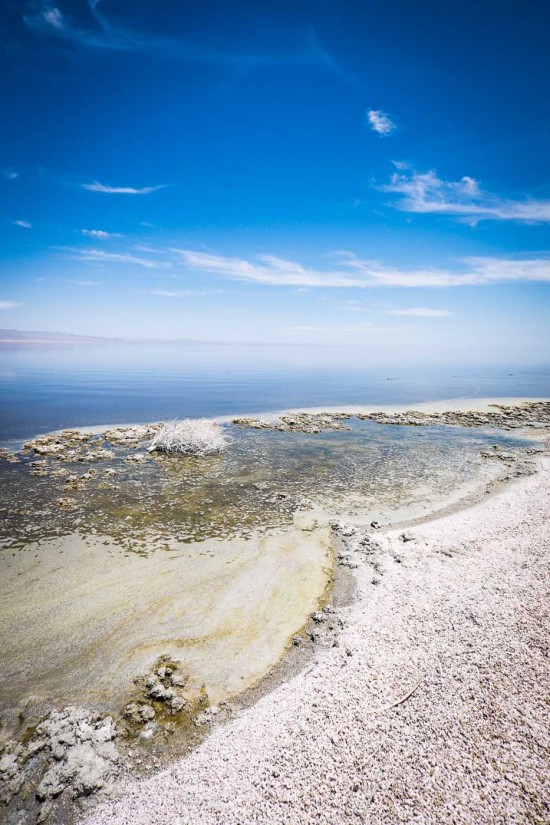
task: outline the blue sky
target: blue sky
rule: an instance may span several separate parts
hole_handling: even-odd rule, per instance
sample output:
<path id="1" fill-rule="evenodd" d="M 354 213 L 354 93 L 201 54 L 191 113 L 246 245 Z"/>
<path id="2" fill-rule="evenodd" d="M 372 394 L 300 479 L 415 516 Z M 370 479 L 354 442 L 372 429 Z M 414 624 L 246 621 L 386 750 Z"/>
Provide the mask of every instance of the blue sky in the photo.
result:
<path id="1" fill-rule="evenodd" d="M 102 335 L 343 345 L 359 354 L 415 355 L 428 363 L 455 359 L 548 363 L 550 291 L 550 9 L 543 3 L 398 1 L 335 3 L 328 0 L 251 3 L 99 0 L 3 0 L 2 9 L 0 176 L 0 327 Z"/>

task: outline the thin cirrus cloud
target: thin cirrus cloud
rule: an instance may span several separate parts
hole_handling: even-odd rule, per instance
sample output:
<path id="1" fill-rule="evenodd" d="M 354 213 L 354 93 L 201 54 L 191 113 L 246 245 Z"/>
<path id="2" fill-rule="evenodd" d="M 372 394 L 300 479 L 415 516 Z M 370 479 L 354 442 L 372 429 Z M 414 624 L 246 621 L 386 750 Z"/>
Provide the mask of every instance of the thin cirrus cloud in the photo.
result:
<path id="1" fill-rule="evenodd" d="M 339 287 L 362 288 L 385 287 L 449 287 L 490 285 L 495 283 L 528 281 L 541 282 L 550 282 L 550 257 L 526 258 L 472 257 L 458 261 L 455 268 L 427 268 L 405 269 L 359 258 L 351 252 L 339 252 L 340 264 L 332 268 L 323 270 L 307 267 L 296 261 L 290 261 L 271 255 L 261 255 L 255 260 L 223 256 L 184 249 L 174 249 L 187 269 L 225 277 L 235 280 L 251 282 L 274 286 L 312 287 L 329 288 Z"/>
<path id="2" fill-rule="evenodd" d="M 16 302 L 12 301 L 0 301 L 0 310 L 5 311 L 16 308 L 16 307 L 20 306 L 20 304 Z"/>
<path id="3" fill-rule="evenodd" d="M 223 290 L 194 290 L 190 289 L 176 290 L 169 290 L 162 288 L 156 288 L 144 292 L 144 294 L 154 296 L 179 299 L 189 297 L 202 297 L 213 294 L 218 294 L 223 292 Z"/>
<path id="4" fill-rule="evenodd" d="M 91 248 L 83 249 L 72 249 L 71 254 L 81 260 L 103 263 L 130 264 L 139 266 L 150 269 L 167 268 L 172 265 L 168 262 L 160 262 L 154 261 L 127 253 L 113 253 L 102 250 Z"/>
<path id="5" fill-rule="evenodd" d="M 413 170 L 402 173 L 397 172 L 392 175 L 390 183 L 379 187 L 382 191 L 401 196 L 394 205 L 398 209 L 406 212 L 456 215 L 462 220 L 475 225 L 480 220 L 509 220 L 526 223 L 550 223 L 550 199 L 507 199 L 483 190 L 477 180 L 466 175 L 458 181 L 450 181 L 440 178 L 434 169 L 424 174 Z M 405 165 L 401 165 L 397 167 L 402 171 Z"/>
<path id="6" fill-rule="evenodd" d="M 32 228 L 32 224 L 28 221 L 24 220 L 14 220 L 13 219 L 12 224 L 19 227 L 27 229 L 31 229 Z"/>
<path id="7" fill-rule="evenodd" d="M 387 314 L 396 316 L 417 317 L 426 317 L 431 318 L 448 317 L 454 314 L 450 311 L 445 309 L 439 309 L 424 307 L 413 307 L 409 308 L 393 310 L 388 310 Z"/>
<path id="8" fill-rule="evenodd" d="M 366 119 L 370 129 L 378 134 L 379 136 L 384 137 L 389 135 L 396 130 L 396 125 L 392 120 L 388 114 L 381 110 L 368 109 L 366 113 Z"/>
<path id="9" fill-rule="evenodd" d="M 94 182 L 81 184 L 82 188 L 88 191 L 110 194 L 144 195 L 158 191 L 167 187 L 167 184 L 153 186 L 149 186 L 138 188 L 126 186 L 111 186 L 95 181 Z"/>
<path id="10" fill-rule="evenodd" d="M 386 326 L 368 323 L 359 325 L 339 325 L 335 324 L 319 325 L 303 325 L 292 327 L 293 332 L 305 333 L 316 332 L 343 334 L 346 335 L 352 334 L 377 333 L 394 333 L 404 327 L 402 326 Z"/>
<path id="11" fill-rule="evenodd" d="M 315 66 L 323 67 L 344 79 L 348 79 L 346 73 L 326 50 L 320 44 L 312 27 L 304 29 L 303 45 L 294 50 L 261 50 L 223 49 L 180 36 L 152 36 L 150 32 L 143 34 L 131 28 L 113 24 L 102 9 L 102 0 L 86 0 L 91 17 L 89 26 L 85 28 L 76 25 L 58 8 L 43 0 L 33 5 L 33 9 L 22 17 L 24 24 L 30 29 L 42 36 L 53 36 L 77 46 L 107 50 L 133 51 L 155 55 L 160 55 L 191 62 L 232 66 L 240 70 L 246 70 L 258 67 Z"/>
<path id="12" fill-rule="evenodd" d="M 81 234 L 86 237 L 93 238 L 91 239 L 106 240 L 112 238 L 121 238 L 124 236 L 119 233 L 113 233 L 102 230 L 92 229 L 82 229 Z"/>

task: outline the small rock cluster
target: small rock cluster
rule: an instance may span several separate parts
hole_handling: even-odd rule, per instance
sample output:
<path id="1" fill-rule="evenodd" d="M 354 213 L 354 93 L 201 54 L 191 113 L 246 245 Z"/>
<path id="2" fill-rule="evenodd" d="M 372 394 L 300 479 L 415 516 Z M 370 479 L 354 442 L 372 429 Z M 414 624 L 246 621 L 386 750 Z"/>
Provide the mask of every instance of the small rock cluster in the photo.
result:
<path id="1" fill-rule="evenodd" d="M 95 434 L 68 429 L 58 433 L 45 434 L 28 441 L 24 445 L 23 455 L 34 454 L 43 458 L 53 458 L 61 461 L 86 463 L 112 460 L 116 458 L 116 453 L 104 444 L 134 448 L 144 444 L 161 428 L 161 424 L 146 425 L 116 428 L 112 428 L 103 434 Z M 18 460 L 17 454 L 0 451 L 0 458 L 7 460 Z M 35 475 L 47 474 L 47 465 L 42 465 L 43 472 L 38 471 L 35 464 Z M 143 460 L 145 454 L 136 454 L 131 456 L 131 460 Z"/>
<path id="2" fill-rule="evenodd" d="M 40 436 L 25 443 L 23 454 L 33 453 L 44 458 L 53 458 L 60 461 L 75 462 L 90 462 L 111 460 L 116 457 L 114 452 L 102 446 L 104 439 L 88 433 L 83 433 L 77 430 L 65 430 L 58 434 L 53 433 Z"/>
<path id="3" fill-rule="evenodd" d="M 310 413 L 298 413 L 291 415 L 285 415 L 274 421 L 252 418 L 234 418 L 232 423 L 242 429 L 253 429 L 274 430 L 282 432 L 297 432 L 313 434 L 318 434 L 325 430 L 345 430 L 349 429 L 341 422 L 352 417 L 349 413 L 320 413 L 316 414 Z"/>
<path id="4" fill-rule="evenodd" d="M 195 716 L 194 723 L 196 727 L 200 727 L 209 724 L 211 724 L 218 715 L 220 711 L 217 705 L 213 705 L 208 707 L 203 711 Z"/>
<path id="5" fill-rule="evenodd" d="M 341 631 L 345 626 L 342 618 L 341 611 L 328 604 L 320 610 L 314 611 L 310 616 L 312 623 L 307 634 L 311 642 L 316 643 L 322 642 L 325 646 L 336 647 L 339 645 L 339 636 Z M 301 637 L 293 637 L 293 644 L 296 646 L 301 644 Z"/>
<path id="6" fill-rule="evenodd" d="M 136 425 L 125 427 L 117 427 L 107 430 L 103 435 L 104 440 L 116 445 L 125 446 L 136 446 L 153 437 L 156 433 L 162 429 L 163 423 L 155 423 L 146 425 Z"/>
<path id="7" fill-rule="evenodd" d="M 331 525 L 333 533 L 337 541 L 337 565 L 353 569 L 358 568 L 361 562 L 366 562 L 372 569 L 373 575 L 370 584 L 377 585 L 384 574 L 384 569 L 381 556 L 389 549 L 385 545 L 385 538 L 381 536 L 374 537 L 372 533 L 359 529 L 355 526 L 339 522 L 335 522 Z M 415 536 L 408 532 L 401 533 L 400 540 L 404 543 L 416 541 Z M 396 563 L 402 563 L 402 557 L 393 550 L 390 555 Z M 374 529 L 379 529 L 379 524 L 375 522 L 370 526 Z M 374 523 L 378 527 L 373 527 Z"/>
<path id="8" fill-rule="evenodd" d="M 165 703 L 169 709 L 171 714 L 174 715 L 182 710 L 187 701 L 179 695 L 177 689 L 185 686 L 187 679 L 183 677 L 180 671 L 168 665 L 162 665 L 156 671 L 148 676 L 145 681 L 145 691 L 150 699 Z"/>
<path id="9" fill-rule="evenodd" d="M 182 674 L 177 664 L 171 661 L 169 657 L 162 657 L 153 671 L 143 679 L 136 680 L 138 684 L 141 684 L 145 701 L 133 701 L 127 704 L 123 714 L 125 718 L 138 725 L 150 725 L 157 715 L 152 703 L 162 703 L 166 712 L 171 715 L 175 715 L 182 711 L 188 701 L 181 695 L 181 691 L 187 684 L 187 677 Z"/>

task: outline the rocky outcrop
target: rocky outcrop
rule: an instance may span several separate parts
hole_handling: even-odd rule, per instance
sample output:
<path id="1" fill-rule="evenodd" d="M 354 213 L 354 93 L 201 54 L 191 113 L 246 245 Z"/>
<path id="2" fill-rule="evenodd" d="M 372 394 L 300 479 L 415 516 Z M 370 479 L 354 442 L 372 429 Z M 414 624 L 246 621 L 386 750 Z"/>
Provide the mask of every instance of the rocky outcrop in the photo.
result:
<path id="1" fill-rule="evenodd" d="M 490 404 L 491 409 L 487 412 L 465 411 L 449 411 L 428 413 L 412 410 L 394 413 L 376 412 L 357 413 L 357 418 L 361 420 L 371 420 L 382 424 L 406 426 L 425 426 L 444 425 L 474 427 L 494 426 L 508 430 L 527 427 L 544 429 L 550 427 L 550 402 L 544 401 L 537 401 L 514 405 Z"/>
<path id="2" fill-rule="evenodd" d="M 343 430 L 348 429 L 341 421 L 355 417 L 360 420 L 371 420 L 381 424 L 405 426 L 426 426 L 445 425 L 471 427 L 493 426 L 509 430 L 527 427 L 544 429 L 550 427 L 550 401 L 537 401 L 513 405 L 492 404 L 488 412 L 458 411 L 434 412 L 430 413 L 414 410 L 393 413 L 379 412 L 371 412 L 357 413 L 353 416 L 347 413 L 298 413 L 282 416 L 278 419 L 270 420 L 249 417 L 233 419 L 233 424 L 241 428 L 272 430 L 283 432 L 299 432 L 316 434 L 326 430 Z"/>
<path id="3" fill-rule="evenodd" d="M 20 811 L 25 818 L 17 821 L 44 821 L 52 811 L 54 801 L 66 793 L 72 798 L 86 797 L 101 792 L 104 796 L 111 792 L 120 768 L 121 757 L 115 742 L 117 731 L 113 719 L 109 716 L 101 718 L 80 707 L 69 706 L 61 710 L 53 710 L 46 719 L 39 724 L 27 744 L 10 740 L 0 745 L 0 805 L 9 806 L 11 811 Z"/>
<path id="4" fill-rule="evenodd" d="M 282 432 L 298 432 L 316 434 L 326 430 L 344 430 L 348 429 L 341 421 L 351 419 L 352 415 L 345 413 L 297 413 L 290 415 L 284 415 L 274 421 L 252 418 L 234 418 L 232 423 L 242 429 L 253 429 L 274 430 Z"/>
<path id="5" fill-rule="evenodd" d="M 16 453 L 5 448 L 0 448 L 0 460 L 3 460 L 9 463 L 17 463 L 21 460 Z"/>
<path id="6" fill-rule="evenodd" d="M 112 444 L 123 446 L 133 446 L 138 445 L 154 436 L 158 431 L 162 429 L 163 423 L 155 423 L 147 425 L 136 425 L 125 427 L 116 427 L 108 430 L 103 434 L 104 439 Z"/>
<path id="7" fill-rule="evenodd" d="M 87 796 L 111 785 L 117 771 L 120 758 L 115 742 L 116 732 L 115 725 L 111 717 L 96 721 L 82 708 L 70 706 L 60 711 L 53 711 L 47 719 L 39 725 L 36 731 L 35 747 L 47 748 L 52 760 L 36 791 L 37 798 L 42 801 L 58 796 L 68 788 L 74 797 Z"/>

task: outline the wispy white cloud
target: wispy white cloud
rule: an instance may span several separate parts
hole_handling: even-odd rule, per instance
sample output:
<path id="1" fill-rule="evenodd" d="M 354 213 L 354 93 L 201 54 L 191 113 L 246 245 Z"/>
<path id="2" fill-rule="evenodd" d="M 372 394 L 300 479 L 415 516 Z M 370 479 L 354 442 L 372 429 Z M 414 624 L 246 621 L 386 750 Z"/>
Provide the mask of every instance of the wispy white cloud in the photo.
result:
<path id="1" fill-rule="evenodd" d="M 103 285 L 104 281 L 81 280 L 72 280 L 71 282 L 77 285 L 85 287 L 92 287 L 99 286 Z"/>
<path id="2" fill-rule="evenodd" d="M 195 290 L 191 289 L 175 290 L 169 290 L 162 288 L 155 288 L 144 292 L 144 294 L 161 297 L 174 298 L 179 299 L 189 297 L 202 297 L 214 294 L 219 294 L 224 291 L 220 289 L 216 290 Z"/>
<path id="3" fill-rule="evenodd" d="M 445 309 L 437 309 L 425 307 L 413 307 L 404 309 L 388 310 L 387 314 L 396 316 L 419 317 L 430 317 L 435 318 L 444 317 L 448 317 L 455 314 L 450 311 Z"/>
<path id="4" fill-rule="evenodd" d="M 403 171 L 407 169 L 410 169 L 410 164 L 408 161 L 400 160 L 392 160 L 391 162 L 395 168 L 401 171 Z"/>
<path id="5" fill-rule="evenodd" d="M 396 130 L 396 125 L 391 119 L 388 114 L 380 110 L 369 109 L 366 114 L 366 118 L 370 129 L 382 137 L 387 136 Z"/>
<path id="6" fill-rule="evenodd" d="M 42 35 L 55 36 L 76 45 L 106 49 L 126 50 L 138 45 L 136 40 L 135 44 L 130 34 L 118 36 L 99 13 L 97 8 L 101 0 L 88 0 L 88 6 L 93 19 L 92 25 L 86 29 L 76 26 L 56 7 L 47 2 L 41 2 L 37 0 L 29 12 L 23 15 L 23 22 L 32 30 Z M 145 46 L 145 37 L 141 46 Z"/>
<path id="7" fill-rule="evenodd" d="M 81 234 L 87 237 L 102 240 L 113 238 L 121 238 L 124 236 L 119 233 L 111 233 L 103 230 L 91 229 L 82 229 Z"/>
<path id="8" fill-rule="evenodd" d="M 317 286 L 359 286 L 364 285 L 361 281 L 345 272 L 323 271 L 307 268 L 296 262 L 289 261 L 270 255 L 260 255 L 257 263 L 240 258 L 230 258 L 212 254 L 183 249 L 174 249 L 189 269 L 204 271 L 234 279 L 274 285 L 306 287 Z"/>
<path id="9" fill-rule="evenodd" d="M 32 224 L 28 221 L 24 220 L 13 220 L 12 223 L 17 226 L 22 227 L 20 228 L 30 229 L 32 228 Z"/>
<path id="10" fill-rule="evenodd" d="M 336 267 L 324 270 L 304 266 L 298 262 L 285 260 L 271 255 L 261 255 L 255 260 L 223 256 L 184 249 L 174 249 L 188 270 L 204 272 L 237 280 L 276 286 L 369 288 L 376 287 L 443 287 L 476 286 L 498 283 L 527 281 L 550 282 L 550 257 L 524 258 L 474 257 L 457 261 L 454 268 L 409 268 L 393 267 L 376 261 L 360 259 L 351 252 L 339 253 L 341 260 Z"/>
<path id="11" fill-rule="evenodd" d="M 4 169 L 2 173 L 3 177 L 8 180 L 16 180 L 19 176 L 19 174 L 17 170 L 8 168 L 9 169 Z"/>
<path id="12" fill-rule="evenodd" d="M 426 213 L 455 215 L 472 224 L 482 220 L 510 220 L 528 223 L 537 223 L 550 222 L 550 199 L 506 199 L 482 190 L 478 181 L 466 175 L 458 181 L 448 181 L 439 177 L 434 169 L 424 174 L 413 170 L 404 174 L 394 173 L 389 184 L 379 187 L 383 191 L 402 196 L 394 205 L 400 210 L 415 213 Z"/>
<path id="13" fill-rule="evenodd" d="M 171 266 L 170 262 L 160 262 L 154 261 L 128 253 L 121 253 L 107 252 L 103 250 L 86 249 L 72 249 L 71 254 L 80 259 L 86 261 L 92 261 L 104 263 L 131 264 L 151 269 L 162 268 L 167 268 Z"/>
<path id="14" fill-rule="evenodd" d="M 0 301 L 0 310 L 9 310 L 20 306 L 20 304 L 16 302 L 10 301 Z"/>
<path id="15" fill-rule="evenodd" d="M 63 16 L 60 10 L 55 7 L 47 7 L 42 12 L 42 17 L 45 23 L 50 26 L 59 31 L 61 31 L 65 28 L 65 24 Z"/>
<path id="16" fill-rule="evenodd" d="M 172 59 L 232 67 L 240 71 L 263 67 L 269 68 L 311 66 L 323 67 L 348 81 L 347 73 L 320 44 L 312 27 L 304 29 L 302 45 L 292 50 L 275 50 L 270 48 L 251 50 L 224 48 L 181 36 L 165 37 L 154 35 L 149 31 L 143 34 L 129 27 L 123 27 L 112 22 L 102 8 L 102 0 L 88 0 L 87 4 L 91 15 L 90 25 L 85 28 L 75 25 L 55 7 L 45 0 L 36 0 L 31 11 L 23 16 L 23 21 L 29 28 L 43 36 L 56 36 L 79 47 L 139 52 L 146 54 L 168 56 Z"/>
<path id="17" fill-rule="evenodd" d="M 403 325 L 386 326 L 377 324 L 368 323 L 357 325 L 344 324 L 344 325 L 335 324 L 317 325 L 304 325 L 296 326 L 291 329 L 295 332 L 308 333 L 312 332 L 335 333 L 347 335 L 374 333 L 392 333 L 405 329 Z"/>
<path id="18" fill-rule="evenodd" d="M 149 194 L 167 187 L 167 184 L 162 185 L 150 186 L 138 188 L 125 186 L 111 186 L 95 181 L 94 182 L 81 184 L 82 189 L 89 191 L 111 194 L 119 194 L 142 195 Z"/>

